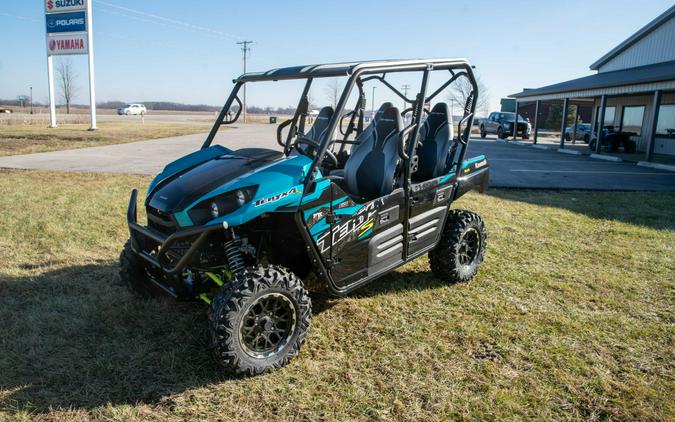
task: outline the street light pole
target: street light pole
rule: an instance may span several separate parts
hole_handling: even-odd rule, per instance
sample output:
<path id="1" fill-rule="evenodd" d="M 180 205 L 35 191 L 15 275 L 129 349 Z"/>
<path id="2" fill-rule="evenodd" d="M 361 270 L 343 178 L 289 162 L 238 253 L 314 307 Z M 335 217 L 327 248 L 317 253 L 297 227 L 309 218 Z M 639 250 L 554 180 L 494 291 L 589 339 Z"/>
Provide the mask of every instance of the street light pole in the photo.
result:
<path id="1" fill-rule="evenodd" d="M 30 113 L 32 116 L 33 112 L 33 108 L 32 93 L 32 86 L 30 86 Z"/>
<path id="2" fill-rule="evenodd" d="M 250 47 L 248 45 L 253 43 L 253 41 L 243 41 L 235 43 L 242 46 L 241 48 L 243 55 L 243 70 L 245 75 L 247 69 L 247 57 L 250 51 Z M 243 86 L 243 105 L 242 103 L 243 111 L 243 122 L 247 124 L 247 110 L 246 83 Z"/>

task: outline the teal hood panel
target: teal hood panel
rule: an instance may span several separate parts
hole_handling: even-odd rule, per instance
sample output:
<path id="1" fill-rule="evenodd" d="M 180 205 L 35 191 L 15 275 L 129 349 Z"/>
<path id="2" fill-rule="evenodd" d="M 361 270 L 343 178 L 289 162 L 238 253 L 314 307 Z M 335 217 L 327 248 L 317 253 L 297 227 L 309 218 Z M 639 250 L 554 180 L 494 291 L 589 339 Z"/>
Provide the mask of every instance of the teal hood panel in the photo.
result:
<path id="1" fill-rule="evenodd" d="M 307 172 L 312 162 L 310 158 L 303 155 L 289 156 L 253 169 L 236 177 L 214 189 L 195 200 L 184 209 L 175 213 L 176 221 L 183 227 L 194 225 L 190 218 L 188 213 L 192 208 L 205 201 L 209 201 L 218 196 L 242 188 L 257 186 L 255 194 L 252 199 L 233 212 L 222 217 L 211 221 L 206 224 L 222 224 L 225 220 L 228 226 L 236 226 L 247 222 L 265 213 L 272 212 L 294 212 L 300 204 L 304 190 L 303 183 Z M 322 178 L 319 173 L 318 178 Z"/>

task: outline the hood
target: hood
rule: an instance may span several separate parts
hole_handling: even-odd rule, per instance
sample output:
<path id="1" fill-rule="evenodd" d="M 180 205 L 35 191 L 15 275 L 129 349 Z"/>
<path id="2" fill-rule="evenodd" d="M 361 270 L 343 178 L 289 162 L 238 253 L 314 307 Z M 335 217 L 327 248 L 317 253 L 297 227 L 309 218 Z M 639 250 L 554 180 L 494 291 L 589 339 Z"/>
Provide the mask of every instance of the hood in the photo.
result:
<path id="1" fill-rule="evenodd" d="M 282 152 L 258 148 L 249 148 L 230 152 L 214 157 L 209 160 L 175 174 L 158 183 L 148 197 L 147 204 L 156 209 L 166 212 L 172 213 L 183 209 L 205 195 L 235 179 L 282 158 Z"/>

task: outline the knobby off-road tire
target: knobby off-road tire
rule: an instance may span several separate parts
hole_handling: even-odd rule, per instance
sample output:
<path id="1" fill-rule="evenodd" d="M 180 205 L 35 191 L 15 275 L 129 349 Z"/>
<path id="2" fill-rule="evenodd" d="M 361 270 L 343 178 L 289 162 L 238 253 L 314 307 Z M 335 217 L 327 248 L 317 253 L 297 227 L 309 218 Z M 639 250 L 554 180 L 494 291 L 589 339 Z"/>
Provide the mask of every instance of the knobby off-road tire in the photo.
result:
<path id="1" fill-rule="evenodd" d="M 209 313 L 209 322 L 212 345 L 216 360 L 226 371 L 239 375 L 251 376 L 261 374 L 285 365 L 297 354 L 309 331 L 311 315 L 311 300 L 300 279 L 289 270 L 279 266 L 260 266 L 246 268 L 242 274 L 235 277 L 232 283 L 220 289 L 212 302 Z"/>
<path id="2" fill-rule="evenodd" d="M 136 296 L 145 299 L 161 296 L 161 292 L 153 284 L 149 279 L 145 269 L 145 265 L 141 258 L 132 250 L 131 244 L 131 240 L 127 240 L 120 255 L 120 267 L 119 274 L 122 281 Z"/>
<path id="3" fill-rule="evenodd" d="M 431 270 L 435 276 L 445 282 L 453 283 L 469 281 L 475 276 L 484 257 L 487 235 L 484 224 L 479 215 L 468 211 L 460 210 L 450 210 L 440 241 L 437 247 L 428 253 Z"/>

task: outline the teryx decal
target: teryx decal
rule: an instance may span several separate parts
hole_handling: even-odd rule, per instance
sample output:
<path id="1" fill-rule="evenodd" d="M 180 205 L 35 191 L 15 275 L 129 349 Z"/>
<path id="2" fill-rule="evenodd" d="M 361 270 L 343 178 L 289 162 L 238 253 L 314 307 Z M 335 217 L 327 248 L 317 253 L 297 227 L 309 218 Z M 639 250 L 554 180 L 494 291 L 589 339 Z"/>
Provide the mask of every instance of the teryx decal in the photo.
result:
<path id="1" fill-rule="evenodd" d="M 373 221 L 373 217 L 376 213 L 376 203 L 379 201 L 374 201 L 365 205 L 355 214 L 347 220 L 334 226 L 332 230 L 328 230 L 316 240 L 318 249 L 322 254 L 329 250 L 331 243 L 334 248 L 339 246 L 342 242 L 347 240 L 357 233 L 362 238 L 372 233 Z"/>
<path id="2" fill-rule="evenodd" d="M 260 199 L 254 202 L 254 206 L 256 207 L 270 203 L 276 202 L 291 195 L 300 194 L 300 190 L 294 187 L 289 190 L 269 197 Z"/>

